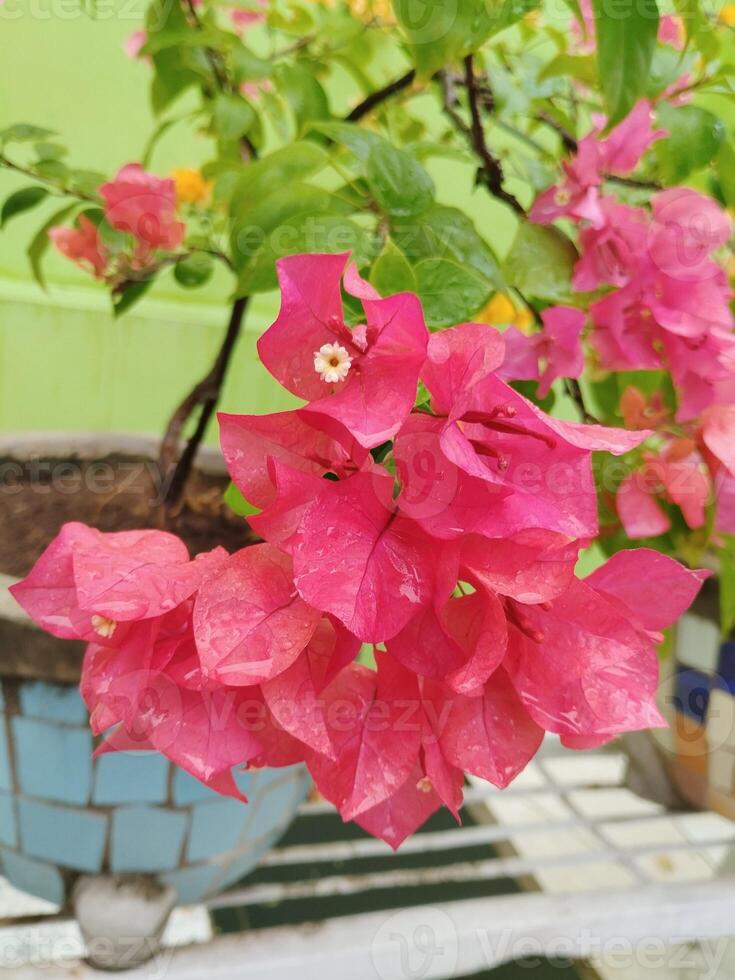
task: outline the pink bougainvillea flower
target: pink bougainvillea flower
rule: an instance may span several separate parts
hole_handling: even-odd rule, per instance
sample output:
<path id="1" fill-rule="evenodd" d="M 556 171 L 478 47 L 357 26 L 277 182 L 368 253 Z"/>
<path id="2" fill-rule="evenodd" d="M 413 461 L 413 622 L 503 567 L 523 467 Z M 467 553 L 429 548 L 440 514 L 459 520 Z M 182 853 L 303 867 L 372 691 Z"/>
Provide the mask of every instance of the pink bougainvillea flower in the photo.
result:
<path id="1" fill-rule="evenodd" d="M 185 227 L 176 217 L 176 191 L 173 179 L 162 179 L 146 172 L 137 162 L 123 166 L 113 180 L 101 186 L 100 192 L 105 201 L 105 216 L 114 229 L 132 234 L 147 249 L 176 249 L 184 239 Z"/>
<path id="2" fill-rule="evenodd" d="M 147 42 L 148 35 L 146 30 L 141 29 L 133 32 L 123 41 L 123 52 L 131 59 L 139 59 L 141 50 Z"/>
<path id="3" fill-rule="evenodd" d="M 659 676 L 656 645 L 661 639 L 660 631 L 676 620 L 692 601 L 707 573 L 689 571 L 672 559 L 650 550 L 620 552 L 584 581 L 579 580 L 547 606 L 516 606 L 516 625 L 510 626 L 509 655 L 505 663 L 517 692 L 531 717 L 546 730 L 574 739 L 605 740 L 620 733 L 664 724 L 654 701 Z"/>
<path id="4" fill-rule="evenodd" d="M 269 469 L 269 460 L 277 460 L 293 468 L 319 476 L 329 473 L 342 477 L 357 471 L 367 458 L 368 452 L 345 432 L 345 445 L 312 424 L 299 410 L 265 415 L 235 415 L 219 414 L 220 442 L 230 475 L 248 502 L 259 508 L 265 508 L 273 502 L 276 494 Z"/>
<path id="5" fill-rule="evenodd" d="M 575 538 L 593 537 L 597 529 L 597 508 L 591 473 L 591 450 L 625 453 L 645 439 L 647 434 L 563 422 L 546 415 L 489 371 L 475 378 L 470 386 L 461 385 L 461 371 L 443 375 L 439 403 L 432 408 L 446 412 L 443 417 L 413 416 L 396 438 L 395 453 L 403 488 L 398 505 L 430 533 L 446 539 L 476 532 L 491 537 L 507 536 L 537 526 Z M 432 336 L 422 378 L 432 396 L 437 372 L 433 360 L 434 340 Z M 445 380 L 456 375 L 458 381 L 456 391 L 448 391 Z M 442 346 L 442 364 L 447 368 L 446 341 Z"/>
<path id="6" fill-rule="evenodd" d="M 652 144 L 668 135 L 663 129 L 653 130 L 653 112 L 651 104 L 646 100 L 639 100 L 627 116 L 610 132 L 609 136 L 599 142 L 602 172 L 622 176 L 629 174 L 633 171 Z"/>
<path id="7" fill-rule="evenodd" d="M 722 273 L 719 266 L 712 259 L 712 253 L 729 241 L 732 233 L 732 222 L 727 212 L 712 198 L 685 187 L 674 187 L 655 194 L 651 200 L 652 218 L 648 241 L 648 248 L 654 265 L 664 274 L 679 283 L 721 280 Z"/>
<path id="8" fill-rule="evenodd" d="M 671 440 L 660 454 L 646 453 L 642 466 L 627 476 L 618 489 L 616 500 L 618 514 L 629 537 L 633 540 L 659 535 L 669 530 L 670 520 L 654 498 L 658 496 L 679 507 L 688 526 L 695 530 L 705 524 L 705 509 L 711 494 L 711 485 L 704 462 L 691 439 Z"/>
<path id="9" fill-rule="evenodd" d="M 575 16 L 571 22 L 571 33 L 574 40 L 574 51 L 581 54 L 588 54 L 596 50 L 596 25 L 592 0 L 580 0 L 579 7 L 582 18 L 581 23 Z M 686 33 L 680 17 L 669 14 L 664 14 L 659 18 L 658 35 L 658 41 L 680 50 L 684 47 Z"/>
<path id="10" fill-rule="evenodd" d="M 336 424 L 347 430 L 363 447 L 372 448 L 392 438 L 413 407 L 419 374 L 425 358 L 428 334 L 418 298 L 406 292 L 383 300 L 350 269 L 345 276 L 345 287 L 362 301 L 367 323 L 352 329 L 345 324 L 340 290 L 348 254 L 335 255 L 302 255 L 281 259 L 277 264 L 281 293 L 281 308 L 277 320 L 261 337 L 257 345 L 262 362 L 284 387 L 310 403 L 304 410 L 312 423 L 333 432 Z M 332 359 L 341 379 L 333 381 L 324 362 Z M 328 346 L 331 351 L 329 357 L 321 352 Z"/>
<path id="11" fill-rule="evenodd" d="M 290 558 L 266 543 L 238 551 L 212 576 L 204 583 L 197 596 L 194 613 L 194 627 L 197 647 L 205 676 L 231 686 L 252 686 L 274 678 L 293 664 L 312 638 L 321 617 L 320 611 L 304 602 L 295 590 Z"/>
<path id="12" fill-rule="evenodd" d="M 581 335 L 585 321 L 585 314 L 579 310 L 565 305 L 546 309 L 542 313 L 543 331 L 530 335 L 525 335 L 511 327 L 503 336 L 506 344 L 506 359 L 497 374 L 505 380 L 539 380 L 538 397 L 543 399 L 548 394 L 554 381 L 559 378 L 578 378 L 582 373 L 584 366 L 584 357 L 581 344 Z"/>
<path id="13" fill-rule="evenodd" d="M 344 819 L 352 819 L 382 803 L 400 789 L 413 770 L 420 748 L 422 731 L 416 678 L 389 658 L 377 653 L 378 671 L 372 671 L 357 663 L 347 667 L 322 693 L 328 718 L 332 720 L 330 732 L 335 749 L 335 760 L 315 753 L 307 756 L 307 763 L 321 793 L 337 807 Z M 340 705 L 339 716 L 332 706 Z"/>
<path id="14" fill-rule="evenodd" d="M 641 255 L 645 253 L 649 232 L 648 214 L 642 209 L 621 204 L 612 198 L 605 197 L 600 200 L 600 208 L 604 221 L 599 227 L 585 226 L 580 229 L 581 256 L 574 268 L 572 283 L 575 290 L 583 292 L 594 291 L 601 285 L 623 286 L 640 273 Z"/>
<path id="15" fill-rule="evenodd" d="M 325 705 L 321 697 L 322 692 L 340 672 L 354 661 L 360 649 L 360 640 L 351 634 L 337 621 L 323 617 L 307 646 L 290 667 L 262 685 L 265 701 L 278 724 L 304 745 L 323 755 L 334 757 L 329 721 L 325 713 Z"/>
<path id="16" fill-rule="evenodd" d="M 127 623 L 156 618 L 170 612 L 194 594 L 206 576 L 212 573 L 227 557 L 223 548 L 190 560 L 185 544 L 173 535 L 156 530 L 130 531 L 107 534 L 78 523 L 67 523 L 48 547 L 25 579 L 10 588 L 14 598 L 43 629 L 63 639 L 82 639 L 116 645 Z"/>
<path id="17" fill-rule="evenodd" d="M 258 10 L 252 8 L 242 7 L 236 7 L 229 10 L 229 15 L 232 23 L 238 33 L 242 35 L 255 24 L 264 22 L 266 15 L 266 9 L 268 4 L 268 0 L 258 0 L 258 6 L 262 9 Z"/>
<path id="18" fill-rule="evenodd" d="M 578 143 L 576 154 L 562 164 L 565 176 L 563 181 L 543 192 L 535 201 L 530 212 L 531 221 L 547 224 L 561 218 L 590 222 L 591 227 L 602 228 L 606 222 L 599 195 L 599 188 L 606 175 L 624 176 L 632 172 L 652 143 L 666 135 L 665 131 L 652 129 L 652 106 L 645 100 L 640 100 L 624 120 L 614 128 L 606 139 L 599 139 L 599 129 L 595 129 Z M 603 119 L 600 129 L 605 125 Z"/>
<path id="19" fill-rule="evenodd" d="M 393 499 L 393 479 L 384 468 L 376 466 L 373 471 L 361 473 L 340 482 L 324 481 L 324 488 L 305 508 L 291 547 L 296 588 L 306 602 L 332 614 L 365 642 L 377 643 L 392 637 L 427 605 L 444 594 L 449 595 L 456 582 L 456 548 L 432 540 L 416 523 L 399 513 Z"/>
<path id="20" fill-rule="evenodd" d="M 543 735 L 543 728 L 536 721 L 514 689 L 504 668 L 500 668 L 493 675 L 480 697 L 467 698 L 460 695 L 450 695 L 449 710 L 442 727 L 441 746 L 448 761 L 459 769 L 486 779 L 500 788 L 506 787 L 525 767 L 539 748 Z"/>
<path id="21" fill-rule="evenodd" d="M 504 609 L 496 594 L 481 586 L 471 594 L 449 597 L 445 603 L 432 605 L 408 623 L 404 629 L 387 643 L 388 652 L 406 667 L 424 676 L 441 679 L 453 690 L 471 696 L 481 696 L 485 684 L 502 662 L 507 648 L 507 625 Z"/>
<path id="22" fill-rule="evenodd" d="M 599 145 L 594 137 L 586 137 L 579 142 L 575 156 L 570 160 L 563 161 L 564 178 L 562 182 L 547 189 L 536 198 L 529 213 L 530 220 L 540 224 L 549 224 L 561 218 L 568 218 L 579 221 L 587 221 L 594 226 L 604 225 L 604 218 L 599 203 L 599 187 L 602 182 Z"/>
<path id="23" fill-rule="evenodd" d="M 633 385 L 628 385 L 623 393 L 620 402 L 620 413 L 624 420 L 626 429 L 656 429 L 669 418 L 669 412 L 664 403 L 662 392 L 656 391 L 648 399 L 642 391 Z"/>
<path id="24" fill-rule="evenodd" d="M 543 603 L 559 596 L 572 582 L 581 544 L 578 540 L 570 541 L 564 536 L 542 530 L 528 529 L 512 537 L 494 540 L 471 535 L 463 539 L 460 560 L 460 574 L 470 582 L 479 583 L 500 594 L 526 604 Z"/>
<path id="25" fill-rule="evenodd" d="M 686 33 L 683 22 L 679 16 L 670 14 L 666 14 L 660 17 L 658 33 L 658 39 L 661 43 L 666 44 L 678 50 L 683 50 L 686 39 Z"/>
<path id="26" fill-rule="evenodd" d="M 76 263 L 86 271 L 91 272 L 97 279 L 104 279 L 109 256 L 107 251 L 98 234 L 97 228 L 87 216 L 83 214 L 77 219 L 77 227 L 56 226 L 49 229 L 49 237 L 56 248 L 62 255 Z"/>

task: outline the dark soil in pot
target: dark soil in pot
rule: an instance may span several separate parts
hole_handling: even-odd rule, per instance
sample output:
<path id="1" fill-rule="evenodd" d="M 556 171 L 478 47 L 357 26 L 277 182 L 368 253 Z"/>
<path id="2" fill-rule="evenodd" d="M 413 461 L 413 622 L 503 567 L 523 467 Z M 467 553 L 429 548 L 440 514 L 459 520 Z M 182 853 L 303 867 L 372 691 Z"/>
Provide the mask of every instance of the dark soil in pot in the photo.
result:
<path id="1" fill-rule="evenodd" d="M 230 480 L 215 451 L 205 453 L 191 476 L 180 504 L 173 513 L 165 515 L 160 505 L 165 487 L 155 460 L 156 441 L 130 437 L 29 437 L 27 449 L 20 438 L 9 448 L 0 439 L 0 575 L 23 578 L 65 522 L 80 521 L 107 532 L 160 527 L 182 537 L 193 556 L 221 544 L 232 553 L 254 540 L 246 522 L 227 507 L 222 498 Z M 55 640 L 23 621 L 0 617 L 0 674 L 77 682 L 81 665 L 82 645 Z"/>

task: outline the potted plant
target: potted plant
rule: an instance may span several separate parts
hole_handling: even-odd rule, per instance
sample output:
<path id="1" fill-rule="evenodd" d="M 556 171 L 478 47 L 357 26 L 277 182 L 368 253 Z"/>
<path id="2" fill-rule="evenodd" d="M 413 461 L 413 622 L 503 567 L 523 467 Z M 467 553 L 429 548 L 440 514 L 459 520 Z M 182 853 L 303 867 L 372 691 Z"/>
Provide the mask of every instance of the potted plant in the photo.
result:
<path id="1" fill-rule="evenodd" d="M 320 792 L 347 818 L 396 846 L 442 804 L 458 813 L 466 771 L 505 786 L 525 766 L 548 730 L 576 749 L 663 724 L 656 700 L 661 634 L 689 607 L 706 576 L 712 524 L 708 477 L 732 479 L 733 462 L 726 447 L 733 373 L 729 285 L 717 260 L 731 233 L 722 204 L 731 193 L 722 123 L 688 97 L 720 86 L 728 39 L 700 13 L 685 25 L 651 8 L 629 12 L 636 29 L 623 31 L 604 8 L 582 9 L 569 35 L 515 4 L 491 9 L 480 0 L 418 18 L 412 5 L 274 3 L 233 11 L 188 1 L 153 5 L 132 49 L 153 68 L 152 96 L 164 131 L 180 92 L 194 88 L 202 98 L 193 118 L 214 140 L 214 158 L 197 174 L 177 174 L 175 186 L 133 163 L 107 183 L 42 159 L 21 162 L 10 149 L 27 140 L 40 158 L 48 135 L 25 125 L 4 131 L 0 162 L 76 200 L 49 232 L 56 247 L 107 283 L 119 314 L 170 269 L 184 287 L 198 286 L 218 260 L 235 275 L 232 311 L 218 361 L 176 411 L 161 449 L 162 504 L 129 524 L 66 523 L 13 594 L 39 626 L 58 638 L 87 643 L 81 686 L 103 761 L 117 751 L 155 750 L 225 797 L 243 795 L 232 767 L 254 771 L 306 765 Z M 261 363 L 301 407 L 271 415 L 220 415 L 221 445 L 233 484 L 225 497 L 259 539 L 245 548 L 218 532 L 188 551 L 181 541 L 191 467 L 212 416 L 250 297 L 279 287 L 281 311 L 257 342 Z M 640 493 L 634 476 L 658 461 L 698 476 L 685 496 L 661 476 L 662 507 L 685 503 L 693 536 L 670 532 L 654 495 Z M 476 183 L 466 210 L 449 206 L 428 171 L 447 155 Z M 485 198 L 513 237 L 502 263 L 473 217 Z M 578 555 L 593 541 L 612 556 L 588 576 L 578 574 Z M 400 67 L 393 79 L 377 87 L 363 69 L 381 58 Z M 363 90 L 356 104 L 342 108 L 345 67 Z M 679 184 L 702 171 L 711 178 L 715 198 Z M 37 191 L 6 201 L 6 218 L 36 205 Z M 179 437 L 197 411 L 195 431 L 181 453 Z M 684 29 L 699 55 L 681 51 Z"/>

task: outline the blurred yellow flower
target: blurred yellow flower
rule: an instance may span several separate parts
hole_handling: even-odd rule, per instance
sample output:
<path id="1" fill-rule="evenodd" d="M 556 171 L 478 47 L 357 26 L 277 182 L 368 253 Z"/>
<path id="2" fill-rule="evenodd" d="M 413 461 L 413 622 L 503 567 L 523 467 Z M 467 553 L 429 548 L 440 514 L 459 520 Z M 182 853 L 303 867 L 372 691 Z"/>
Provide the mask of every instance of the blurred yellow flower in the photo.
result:
<path id="1" fill-rule="evenodd" d="M 512 321 L 512 325 L 518 328 L 521 332 L 530 332 L 535 322 L 534 316 L 529 309 L 524 308 L 517 311 L 514 320 Z"/>
<path id="2" fill-rule="evenodd" d="M 729 27 L 735 27 L 735 3 L 726 3 L 721 9 L 718 16 L 719 23 Z"/>
<path id="3" fill-rule="evenodd" d="M 479 312 L 475 318 L 477 322 L 490 324 L 496 326 L 511 324 L 515 318 L 516 312 L 515 307 L 509 298 L 503 293 L 495 293 L 483 309 Z"/>
<path id="4" fill-rule="evenodd" d="M 201 204 L 208 199 L 212 188 L 212 183 L 204 179 L 199 169 L 189 168 L 177 168 L 171 171 L 171 176 L 174 181 L 178 203 Z"/>

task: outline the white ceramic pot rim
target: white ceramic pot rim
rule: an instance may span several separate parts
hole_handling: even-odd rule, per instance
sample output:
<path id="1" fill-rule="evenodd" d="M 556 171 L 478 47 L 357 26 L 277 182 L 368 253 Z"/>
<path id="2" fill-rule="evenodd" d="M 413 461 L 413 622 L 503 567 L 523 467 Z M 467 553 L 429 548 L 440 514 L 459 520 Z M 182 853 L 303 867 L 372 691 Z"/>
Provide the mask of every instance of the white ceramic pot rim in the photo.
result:
<path id="1" fill-rule="evenodd" d="M 20 461 L 26 461 L 51 455 L 58 458 L 71 458 L 89 460 L 103 459 L 110 455 L 121 455 L 157 460 L 161 437 L 120 432 L 62 431 L 29 431 L 0 435 L 0 458 L 7 457 Z M 220 450 L 214 447 L 204 446 L 198 450 L 196 465 L 201 472 L 215 476 L 226 475 L 227 471 Z"/>

